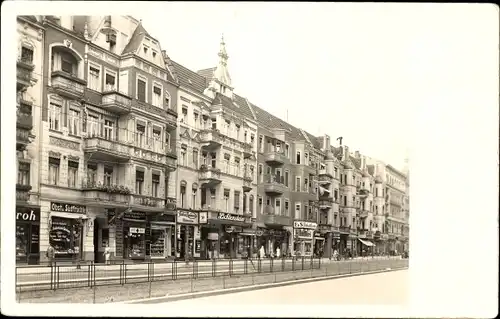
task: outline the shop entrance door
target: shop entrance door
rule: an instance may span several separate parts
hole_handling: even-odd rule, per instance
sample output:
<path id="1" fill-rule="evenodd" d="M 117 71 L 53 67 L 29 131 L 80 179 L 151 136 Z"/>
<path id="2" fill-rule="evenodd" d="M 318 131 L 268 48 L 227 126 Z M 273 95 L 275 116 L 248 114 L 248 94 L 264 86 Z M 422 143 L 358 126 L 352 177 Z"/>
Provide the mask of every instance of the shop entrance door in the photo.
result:
<path id="1" fill-rule="evenodd" d="M 99 231 L 98 220 L 96 219 L 94 220 L 93 231 L 93 236 L 94 256 L 94 262 L 98 263 L 102 262 L 100 257 L 99 250 L 99 237 L 100 237 L 103 235 L 99 236 Z"/>

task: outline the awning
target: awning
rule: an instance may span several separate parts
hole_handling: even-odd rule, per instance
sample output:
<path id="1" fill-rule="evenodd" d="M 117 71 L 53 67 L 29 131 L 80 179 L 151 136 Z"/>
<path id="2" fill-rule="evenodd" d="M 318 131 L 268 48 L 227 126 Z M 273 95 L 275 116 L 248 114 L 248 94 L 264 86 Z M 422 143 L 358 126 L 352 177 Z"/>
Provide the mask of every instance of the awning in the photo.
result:
<path id="1" fill-rule="evenodd" d="M 359 238 L 357 239 L 365 245 L 370 247 L 373 246 L 375 245 L 371 242 L 367 240 L 363 240 Z"/>
<path id="2" fill-rule="evenodd" d="M 58 212 L 50 212 L 50 216 L 53 217 L 59 217 L 69 219 L 77 219 L 81 218 L 83 219 L 87 219 L 89 218 L 85 215 L 76 213 Z"/>

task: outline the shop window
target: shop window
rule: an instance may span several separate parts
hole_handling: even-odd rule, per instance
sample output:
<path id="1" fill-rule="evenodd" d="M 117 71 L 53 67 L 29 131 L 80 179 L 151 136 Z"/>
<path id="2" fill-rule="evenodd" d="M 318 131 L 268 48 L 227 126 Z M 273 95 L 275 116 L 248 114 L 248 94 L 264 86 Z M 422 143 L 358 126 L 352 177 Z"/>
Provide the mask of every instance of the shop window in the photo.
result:
<path id="1" fill-rule="evenodd" d="M 59 173 L 60 163 L 60 159 L 51 157 L 49 157 L 49 174 L 48 179 L 49 177 L 48 183 L 52 185 L 58 185 L 59 183 Z"/>
<path id="2" fill-rule="evenodd" d="M 51 227 L 49 233 L 49 241 L 55 250 L 56 257 L 69 257 L 80 253 L 82 245 L 83 244 L 81 239 L 82 229 L 79 220 L 56 217 L 52 217 L 51 222 Z"/>
<path id="3" fill-rule="evenodd" d="M 18 174 L 17 183 L 21 185 L 30 185 L 30 164 L 28 163 L 19 163 L 18 168 Z"/>
<path id="4" fill-rule="evenodd" d="M 159 197 L 159 191 L 160 179 L 160 175 L 156 174 L 152 174 L 152 196 L 155 197 Z"/>
<path id="5" fill-rule="evenodd" d="M 136 178 L 135 193 L 139 195 L 142 195 L 144 190 L 143 191 L 144 181 L 144 173 L 145 172 L 136 170 Z"/>
<path id="6" fill-rule="evenodd" d="M 145 255 L 145 229 L 138 227 L 128 227 L 128 232 L 126 235 L 126 250 L 129 258 L 143 258 Z"/>
<path id="7" fill-rule="evenodd" d="M 78 175 L 78 171 L 79 163 L 76 161 L 70 161 L 72 160 L 68 161 L 68 187 L 73 187 L 73 188 L 77 187 Z"/>

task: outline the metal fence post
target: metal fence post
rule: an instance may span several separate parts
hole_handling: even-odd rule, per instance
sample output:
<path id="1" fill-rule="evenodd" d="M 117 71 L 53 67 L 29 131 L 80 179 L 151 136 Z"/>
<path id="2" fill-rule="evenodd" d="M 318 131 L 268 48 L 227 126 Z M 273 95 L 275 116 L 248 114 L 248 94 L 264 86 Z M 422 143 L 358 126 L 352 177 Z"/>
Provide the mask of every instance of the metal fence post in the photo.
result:
<path id="1" fill-rule="evenodd" d="M 261 273 L 262 271 L 262 260 L 259 256 L 258 263 L 258 273 Z"/>
<path id="2" fill-rule="evenodd" d="M 274 259 L 272 256 L 270 259 L 270 272 L 273 273 L 274 263 Z"/>
<path id="3" fill-rule="evenodd" d="M 306 257 L 302 256 L 302 272 L 304 269 L 304 264 L 305 258 Z"/>
<path id="4" fill-rule="evenodd" d="M 56 280 L 57 284 L 57 288 L 59 288 L 59 278 L 60 270 L 60 266 L 57 266 L 56 271 L 57 271 Z"/>
<path id="5" fill-rule="evenodd" d="M 282 267 L 281 267 L 283 272 L 285 271 L 286 265 L 286 260 L 284 256 L 282 258 Z"/>
<path id="6" fill-rule="evenodd" d="M 295 258 L 292 257 L 292 271 L 295 271 Z"/>
<path id="7" fill-rule="evenodd" d="M 347 261 L 349 266 L 349 274 L 351 274 L 352 273 L 351 264 L 352 261 L 348 260 L 350 261 Z"/>
<path id="8" fill-rule="evenodd" d="M 216 260 L 214 259 L 212 259 L 212 277 L 215 277 L 216 275 Z"/>
<path id="9" fill-rule="evenodd" d="M 233 261 L 232 257 L 229 261 L 229 276 L 231 277 L 233 273 Z"/>
<path id="10" fill-rule="evenodd" d="M 248 259 L 245 259 L 244 262 L 244 274 L 248 274 Z"/>

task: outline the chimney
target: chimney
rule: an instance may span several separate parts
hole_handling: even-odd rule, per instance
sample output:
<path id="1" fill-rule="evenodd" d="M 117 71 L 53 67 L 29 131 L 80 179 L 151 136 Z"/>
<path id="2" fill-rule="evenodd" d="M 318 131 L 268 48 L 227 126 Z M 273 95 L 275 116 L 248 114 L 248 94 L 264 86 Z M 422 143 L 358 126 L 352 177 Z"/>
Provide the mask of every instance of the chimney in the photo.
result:
<path id="1" fill-rule="evenodd" d="M 342 157 L 343 161 L 346 161 L 349 157 L 349 150 L 348 146 L 344 146 L 343 159 Z"/>
<path id="2" fill-rule="evenodd" d="M 355 156 L 358 160 L 360 157 L 360 152 L 359 151 L 355 151 Z"/>
<path id="3" fill-rule="evenodd" d="M 330 138 L 326 133 L 323 137 L 323 144 L 322 149 L 325 151 L 330 151 Z"/>

